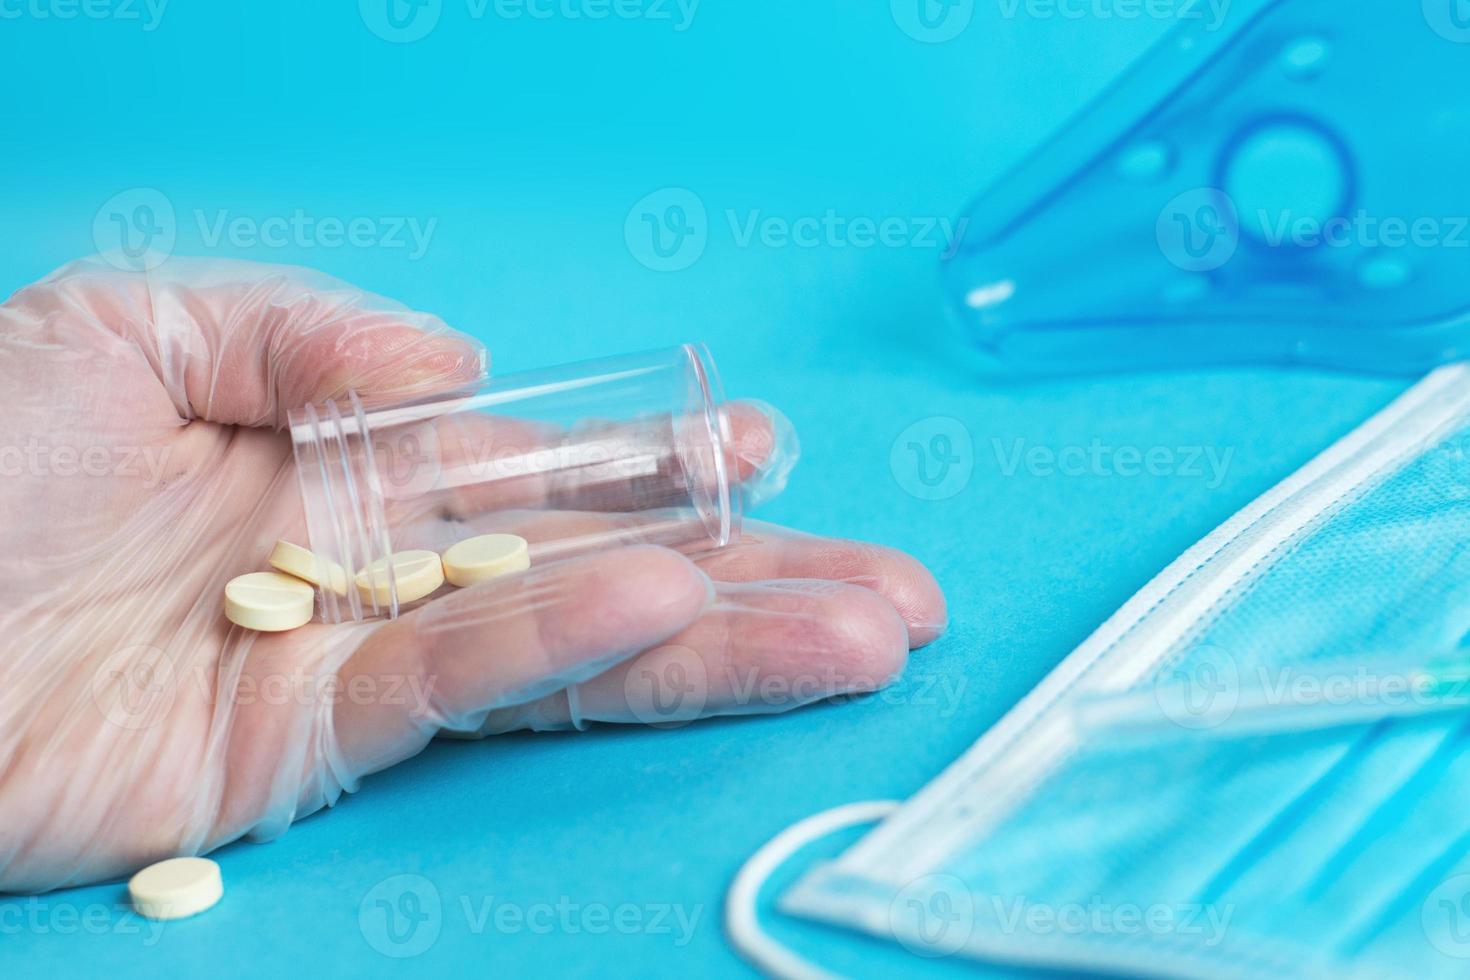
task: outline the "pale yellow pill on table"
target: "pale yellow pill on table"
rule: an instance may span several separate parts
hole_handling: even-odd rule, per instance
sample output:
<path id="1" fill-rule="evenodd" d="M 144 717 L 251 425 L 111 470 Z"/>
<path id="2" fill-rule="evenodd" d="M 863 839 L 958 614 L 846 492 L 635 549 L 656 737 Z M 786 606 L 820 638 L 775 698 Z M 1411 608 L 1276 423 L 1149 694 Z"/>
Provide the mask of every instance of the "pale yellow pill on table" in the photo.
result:
<path id="1" fill-rule="evenodd" d="M 445 576 L 452 585 L 463 587 L 527 569 L 530 563 L 527 540 L 513 534 L 495 533 L 474 537 L 457 543 L 445 551 L 442 558 Z"/>
<path id="2" fill-rule="evenodd" d="M 329 588 L 338 595 L 345 595 L 347 590 L 347 578 L 345 570 L 339 565 L 319 556 L 307 549 L 288 541 L 278 539 L 268 559 L 268 563 L 278 570 L 316 586 Z"/>
<path id="3" fill-rule="evenodd" d="M 395 553 L 386 559 L 381 559 L 370 564 L 356 576 L 356 584 L 365 601 L 376 600 L 379 607 L 387 607 L 392 593 L 387 564 L 392 564 L 392 579 L 396 584 L 398 603 L 406 604 L 428 596 L 444 583 L 444 570 L 438 553 L 425 550 L 407 550 Z"/>
<path id="4" fill-rule="evenodd" d="M 147 867 L 133 876 L 128 885 L 131 902 L 137 912 L 150 919 L 161 920 L 181 919 L 203 912 L 216 904 L 223 895 L 222 877 L 217 863 L 206 858 L 186 857 L 166 860 Z"/>
<path id="5" fill-rule="evenodd" d="M 235 577 L 225 587 L 225 615 L 232 622 L 246 628 L 262 631 L 285 631 L 304 625 L 313 618 L 315 591 L 311 585 L 295 577 L 277 572 L 255 572 Z"/>

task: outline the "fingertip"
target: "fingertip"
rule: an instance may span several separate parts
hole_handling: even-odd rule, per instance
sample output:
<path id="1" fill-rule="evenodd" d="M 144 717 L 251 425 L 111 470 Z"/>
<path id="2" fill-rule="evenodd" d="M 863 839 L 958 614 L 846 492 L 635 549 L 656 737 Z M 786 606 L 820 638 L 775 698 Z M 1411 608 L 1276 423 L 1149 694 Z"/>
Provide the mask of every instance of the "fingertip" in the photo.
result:
<path id="1" fill-rule="evenodd" d="M 747 506 L 753 506 L 777 496 L 784 488 L 800 456 L 799 441 L 794 427 L 788 418 L 771 404 L 755 400 L 744 400 L 730 403 L 722 409 L 729 445 L 727 454 L 733 481 L 739 483 Z"/>
<path id="2" fill-rule="evenodd" d="M 861 542 L 836 542 L 826 563 L 837 580 L 869 589 L 881 595 L 898 613 L 907 627 L 909 648 L 917 649 L 934 641 L 946 630 L 948 623 L 947 601 L 934 575 L 921 561 L 905 552 L 889 547 Z"/>
<path id="3" fill-rule="evenodd" d="M 922 563 L 911 556 L 899 553 L 905 565 L 904 573 L 897 577 L 892 601 L 907 625 L 910 649 L 918 649 L 938 639 L 948 629 L 949 621 L 946 597 L 932 572 Z"/>
<path id="4" fill-rule="evenodd" d="M 783 677 L 807 677 L 815 672 L 825 678 L 826 694 L 876 690 L 892 682 L 903 670 L 909 650 L 907 626 L 887 598 L 862 586 L 822 579 L 790 579 L 720 586 L 722 605 L 740 642 L 730 656 L 758 660 L 764 672 Z"/>
<path id="5" fill-rule="evenodd" d="M 895 680 L 905 666 L 909 649 L 909 631 L 904 619 L 890 602 L 883 596 L 862 587 L 843 587 L 834 597 L 838 607 L 829 621 L 841 647 L 839 651 L 854 678 L 870 678 L 875 690 Z"/>

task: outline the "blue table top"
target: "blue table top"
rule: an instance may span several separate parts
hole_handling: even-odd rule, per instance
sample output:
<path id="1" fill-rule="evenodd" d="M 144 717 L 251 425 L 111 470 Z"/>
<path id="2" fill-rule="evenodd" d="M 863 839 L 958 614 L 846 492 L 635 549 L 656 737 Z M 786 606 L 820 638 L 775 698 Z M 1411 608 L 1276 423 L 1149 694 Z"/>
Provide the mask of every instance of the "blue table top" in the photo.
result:
<path id="1" fill-rule="evenodd" d="M 312 265 L 436 313 L 490 343 L 498 372 L 697 339 L 711 345 L 731 395 L 763 397 L 791 415 L 805 450 L 788 492 L 759 515 L 816 532 L 871 539 L 913 551 L 932 566 L 949 597 L 953 626 L 889 692 L 859 702 L 663 731 L 622 728 L 437 744 L 269 845 L 237 844 L 218 853 L 228 893 L 211 913 L 161 929 L 125 914 L 120 883 L 0 902 L 0 968 L 8 975 L 371 975 L 494 971 L 498 975 L 751 975 L 721 935 L 722 894 L 743 859 L 801 816 L 852 800 L 908 797 L 938 773 L 1135 590 L 1183 549 L 1393 397 L 1403 382 L 1247 369 L 1009 385 L 985 380 L 941 310 L 935 241 L 916 235 L 922 223 L 953 216 L 970 195 L 1038 140 L 1163 30 L 1159 21 L 1005 15 L 1009 5 L 973 5 L 971 23 L 950 40 L 927 44 L 902 30 L 902 4 L 630 2 L 599 19 L 600 3 L 429 2 L 432 30 L 414 42 L 382 17 L 384 3 L 203 5 L 102 3 L 69 19 L 62 4 L 39 0 L 5 23 L 1 288 L 8 291 L 93 248 L 93 221 L 104 200 L 140 187 L 158 189 L 174 211 L 178 252 Z M 707 212 L 701 255 L 670 272 L 624 236 L 633 202 L 665 187 L 690 191 Z M 894 945 L 768 913 L 775 934 L 839 973 L 878 977 L 900 969 L 958 975 L 967 964 L 917 962 Z M 905 246 L 780 242 L 742 230 L 826 216 L 901 220 L 916 233 Z M 438 914 L 404 944 L 360 924 L 361 903 L 394 893 L 404 874 L 425 878 L 440 899 Z M 305 231 L 274 244 L 216 230 L 300 214 L 312 219 L 369 217 L 381 234 L 368 246 L 333 246 Z M 928 500 L 907 442 L 945 425 L 969 438 L 951 496 Z M 1047 467 L 1048 455 L 1092 447 L 1165 451 L 1165 471 Z M 781 882 L 855 839 L 852 831 L 811 846 L 780 873 Z M 394 220 L 423 237 L 388 234 Z"/>

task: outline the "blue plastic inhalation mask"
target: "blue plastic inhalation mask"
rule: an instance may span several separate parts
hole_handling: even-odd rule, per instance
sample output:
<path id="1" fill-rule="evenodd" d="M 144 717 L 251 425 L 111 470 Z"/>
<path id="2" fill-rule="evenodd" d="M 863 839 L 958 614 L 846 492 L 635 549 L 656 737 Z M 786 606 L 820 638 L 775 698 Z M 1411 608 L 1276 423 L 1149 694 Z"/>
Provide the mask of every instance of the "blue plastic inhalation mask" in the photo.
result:
<path id="1" fill-rule="evenodd" d="M 1373 651 L 1367 662 L 1413 665 L 1470 648 L 1470 365 L 1437 370 L 1371 420 L 1197 544 L 1141 591 L 942 776 L 839 859 L 808 874 L 781 901 L 785 910 L 897 938 L 914 952 L 1169 977 L 1463 977 L 1470 973 L 1470 710 L 1397 717 L 1237 737 L 1207 735 L 1226 719 L 1243 691 L 1353 660 L 1356 652 Z M 1096 736 L 1078 725 L 1078 706 L 1155 689 L 1172 693 L 1157 703 L 1176 713 L 1181 735 L 1164 746 Z"/>
<path id="2" fill-rule="evenodd" d="M 1415 374 L 1470 355 L 1470 103 L 1470 1 L 1345 2 L 1341 0 L 1212 0 L 1185 9 L 1180 24 L 1077 118 L 968 207 L 966 240 L 944 267 L 945 286 L 962 324 L 997 367 L 1013 372 L 1056 373 L 1216 363 L 1308 363 L 1362 371 Z"/>

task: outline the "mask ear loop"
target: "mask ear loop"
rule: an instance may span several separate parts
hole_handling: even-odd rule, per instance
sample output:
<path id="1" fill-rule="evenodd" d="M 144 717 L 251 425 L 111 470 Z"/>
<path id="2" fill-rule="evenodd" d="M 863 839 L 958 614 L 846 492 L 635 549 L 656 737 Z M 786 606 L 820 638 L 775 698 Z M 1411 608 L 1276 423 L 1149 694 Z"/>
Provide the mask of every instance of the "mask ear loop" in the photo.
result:
<path id="1" fill-rule="evenodd" d="M 797 955 L 774 939 L 761 927 L 757 911 L 757 901 L 761 888 L 774 872 L 796 852 L 819 838 L 849 826 L 880 821 L 899 808 L 901 800 L 881 800 L 849 803 L 809 816 L 780 832 L 748 858 L 734 878 L 727 893 L 725 905 L 725 930 L 730 943 L 741 956 L 764 974 L 782 980 L 841 980 L 835 975 L 827 972 Z"/>

